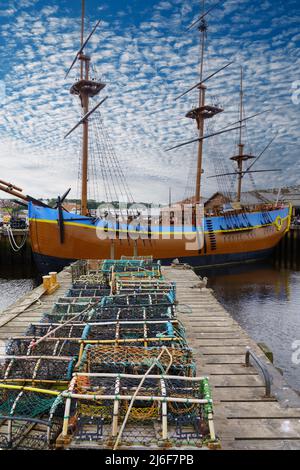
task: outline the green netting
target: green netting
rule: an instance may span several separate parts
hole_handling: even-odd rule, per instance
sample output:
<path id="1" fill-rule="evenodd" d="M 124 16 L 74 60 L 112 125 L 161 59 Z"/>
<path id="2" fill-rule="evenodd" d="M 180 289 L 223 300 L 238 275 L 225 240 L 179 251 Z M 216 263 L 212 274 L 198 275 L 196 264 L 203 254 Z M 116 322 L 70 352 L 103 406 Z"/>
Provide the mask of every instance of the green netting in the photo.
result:
<path id="1" fill-rule="evenodd" d="M 30 391 L 2 390 L 0 398 L 0 414 L 3 416 L 7 415 L 14 416 L 35 418 L 49 412 L 52 406 L 56 399 L 56 396 L 49 396 L 42 394 Z"/>
<path id="2" fill-rule="evenodd" d="M 146 271 L 150 273 L 151 272 L 158 274 L 160 274 L 160 263 L 153 263 L 152 259 L 145 260 L 147 259 L 123 259 L 119 260 L 104 260 L 100 268 L 102 272 L 107 274 L 111 273 L 112 269 L 115 273 L 119 272 L 131 272 L 136 275 L 140 272 Z"/>
<path id="3" fill-rule="evenodd" d="M 4 389 L 0 390 L 0 415 L 9 415 L 12 407 L 19 392 L 14 390 L 9 390 Z"/>

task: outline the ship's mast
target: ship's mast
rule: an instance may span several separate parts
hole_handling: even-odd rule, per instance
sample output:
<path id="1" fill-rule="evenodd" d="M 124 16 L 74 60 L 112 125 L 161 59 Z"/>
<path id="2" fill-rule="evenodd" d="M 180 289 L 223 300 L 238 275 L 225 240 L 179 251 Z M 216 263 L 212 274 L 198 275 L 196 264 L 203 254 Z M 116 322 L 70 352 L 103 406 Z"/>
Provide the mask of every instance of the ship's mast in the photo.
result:
<path id="1" fill-rule="evenodd" d="M 85 0 L 82 0 L 82 8 L 81 25 L 81 48 L 82 48 L 84 41 L 85 22 Z M 80 70 L 81 70 L 80 74 L 80 78 L 83 79 L 83 61 L 81 61 L 80 64 Z"/>
<path id="2" fill-rule="evenodd" d="M 207 81 L 232 64 L 232 61 L 228 63 L 213 73 L 209 74 L 206 78 L 203 78 L 205 49 L 207 32 L 208 27 L 205 18 L 208 14 L 224 1 L 221 0 L 210 8 L 204 13 L 205 8 L 205 0 L 200 0 L 202 7 L 202 14 L 189 26 L 188 31 L 197 25 L 200 32 L 200 82 L 199 82 L 178 96 L 176 100 L 184 96 L 197 88 L 199 91 L 199 97 L 198 106 L 191 109 L 185 116 L 196 121 L 198 132 L 198 138 L 170 147 L 166 151 L 174 150 L 193 143 L 198 142 L 198 152 L 196 182 L 194 203 L 198 205 L 201 201 L 201 179 L 203 171 L 203 141 L 209 138 L 228 132 L 239 130 L 238 154 L 230 158 L 237 163 L 237 169 L 232 173 L 226 173 L 210 176 L 209 178 L 229 176 L 230 175 L 238 175 L 238 185 L 236 199 L 237 202 L 241 203 L 241 197 L 242 179 L 246 174 L 269 171 L 281 171 L 279 170 L 259 170 L 249 171 L 252 167 L 269 147 L 275 138 L 274 137 L 268 145 L 258 157 L 254 157 L 253 155 L 244 153 L 243 132 L 244 122 L 257 116 L 264 113 L 265 111 L 260 112 L 248 117 L 244 118 L 244 108 L 243 103 L 244 99 L 243 82 L 243 70 L 241 67 L 240 84 L 239 120 L 219 130 L 208 135 L 204 135 L 204 128 L 205 120 L 213 117 L 224 110 L 219 105 L 206 105 L 206 93 L 207 89 L 204 85 Z M 255 160 L 244 172 L 243 168 L 243 162 L 255 158 Z M 236 128 L 231 126 L 237 125 Z"/>
<path id="3" fill-rule="evenodd" d="M 199 140 L 198 147 L 197 172 L 196 182 L 195 201 L 196 204 L 200 203 L 201 195 L 201 180 L 202 172 L 203 144 L 203 140 Z M 204 18 L 201 22 L 199 27 L 201 39 L 201 48 L 200 71 L 200 83 L 203 79 L 204 56 L 207 25 Z M 206 88 L 202 83 L 199 87 L 199 108 L 203 108 L 205 105 L 205 96 Z M 203 115 L 201 115 L 198 123 L 199 135 L 200 139 L 204 134 L 204 120 Z M 205 0 L 202 0 L 202 14 L 204 14 Z"/>
<path id="4" fill-rule="evenodd" d="M 244 154 L 244 149 L 245 145 L 243 142 L 243 135 L 242 131 L 243 127 L 243 103 L 244 99 L 243 80 L 243 67 L 241 67 L 240 76 L 240 92 L 239 115 L 239 124 L 240 122 L 239 131 L 238 156 L 231 157 L 231 160 L 236 161 L 238 168 L 237 167 L 238 173 L 238 182 L 237 189 L 236 202 L 241 202 L 242 181 L 244 173 L 243 172 L 243 162 L 255 157 L 251 156 L 253 155 L 248 155 Z"/>
<path id="5" fill-rule="evenodd" d="M 82 177 L 81 200 L 81 215 L 87 215 L 88 211 L 87 199 L 88 195 L 87 196 L 88 187 L 87 189 L 88 179 L 88 148 L 89 128 L 88 119 L 83 124 L 83 131 L 82 154 Z M 81 73 L 80 77 L 82 81 L 85 75 L 85 80 L 89 81 L 89 64 L 90 58 L 82 53 L 80 57 L 80 63 Z M 81 102 L 84 116 L 89 110 L 89 94 L 82 91 L 81 96 Z M 84 37 L 85 6 L 85 0 L 82 0 L 82 15 L 81 38 L 81 46 L 83 45 Z"/>
<path id="6" fill-rule="evenodd" d="M 239 141 L 239 145 L 238 143 L 239 151 L 239 156 L 242 157 L 243 155 L 244 148 L 244 144 L 242 142 L 242 130 L 243 108 L 243 69 L 241 66 L 240 77 L 240 120 Z M 242 175 L 243 167 L 243 160 L 241 157 L 238 161 L 238 183 L 237 198 L 237 202 L 240 202 L 241 198 Z"/>
<path id="7" fill-rule="evenodd" d="M 207 29 L 207 23 L 204 17 L 205 5 L 205 0 L 201 0 L 202 10 L 202 15 L 199 27 L 198 28 L 200 32 L 200 84 L 198 85 L 199 93 L 199 100 L 198 107 L 189 111 L 185 116 L 196 120 L 198 132 L 199 132 L 197 167 L 195 197 L 195 203 L 199 204 L 201 200 L 201 179 L 203 171 L 202 165 L 203 155 L 203 146 L 204 126 L 205 119 L 211 118 L 217 114 L 223 111 L 223 109 L 213 106 L 206 106 L 206 87 L 201 83 L 203 79 L 205 49 Z"/>
<path id="8" fill-rule="evenodd" d="M 99 94 L 101 90 L 105 87 L 105 84 L 95 80 L 90 80 L 90 58 L 84 51 L 84 49 L 95 30 L 98 25 L 98 23 L 86 41 L 84 41 L 85 27 L 85 0 L 82 0 L 81 31 L 81 47 L 77 57 L 80 62 L 80 80 L 75 83 L 71 88 L 70 93 L 80 97 L 81 105 L 84 117 L 89 113 L 89 103 L 90 97 L 93 97 Z M 89 149 L 89 123 L 88 117 L 82 121 L 83 127 L 82 150 L 82 162 L 81 185 L 81 215 L 88 215 L 88 171 Z M 69 71 L 73 68 L 74 61 Z"/>

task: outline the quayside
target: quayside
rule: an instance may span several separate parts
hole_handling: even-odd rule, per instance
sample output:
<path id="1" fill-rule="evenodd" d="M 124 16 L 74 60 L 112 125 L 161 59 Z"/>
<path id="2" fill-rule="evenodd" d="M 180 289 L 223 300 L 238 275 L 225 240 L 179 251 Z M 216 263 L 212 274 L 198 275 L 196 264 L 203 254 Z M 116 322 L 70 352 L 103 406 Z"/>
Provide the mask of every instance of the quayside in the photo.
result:
<path id="1" fill-rule="evenodd" d="M 282 170 L 274 168 L 256 170 L 254 166 L 269 149 L 276 137 L 263 144 L 263 149 L 257 156 L 246 150 L 249 145 L 245 128 L 251 119 L 258 118 L 268 111 L 262 109 L 250 116 L 245 115 L 244 71 L 242 66 L 237 76 L 240 86 L 238 120 L 212 132 L 208 132 L 210 122 L 225 110 L 210 96 L 209 83 L 212 79 L 224 80 L 222 73 L 234 68 L 234 62 L 230 61 L 211 73 L 207 73 L 206 54 L 208 43 L 208 21 L 218 4 L 207 10 L 203 0 L 201 14 L 188 28 L 189 34 L 198 34 L 200 43 L 199 68 L 199 81 L 175 99 L 184 99 L 188 93 L 196 93 L 196 106 L 186 112 L 186 118 L 196 124 L 196 139 L 174 145 L 164 151 L 177 151 L 193 143 L 197 144 L 197 168 L 193 178 L 193 194 L 188 198 L 177 203 L 175 207 L 163 208 L 157 221 L 153 224 L 153 214 L 145 220 L 133 204 L 135 199 L 126 180 L 126 171 L 118 160 L 117 152 L 106 128 L 100 111 L 108 102 L 109 95 L 98 97 L 108 88 L 93 68 L 91 56 L 87 52 L 92 38 L 101 28 L 101 20 L 97 21 L 90 33 L 86 35 L 86 2 L 82 0 L 81 29 L 78 40 L 79 47 L 70 66 L 66 68 L 66 80 L 75 72 L 76 78 L 70 87 L 70 93 L 79 102 L 82 118 L 65 134 L 66 139 L 77 129 L 81 129 L 80 189 L 80 214 L 73 214 L 64 209 L 71 188 L 57 198 L 56 203 L 51 206 L 31 196 L 24 195 L 23 190 L 14 184 L 0 180 L 0 189 L 19 199 L 21 204 L 29 206 L 30 238 L 33 253 L 40 272 L 58 271 L 76 259 L 120 258 L 124 256 L 150 256 L 165 263 L 175 259 L 196 266 L 210 266 L 258 260 L 268 257 L 289 229 L 292 209 L 278 199 L 258 205 L 249 204 L 244 199 L 242 187 L 244 179 L 260 172 L 277 172 Z M 236 191 L 227 195 L 226 202 L 203 212 L 202 201 L 204 183 L 203 176 L 203 166 L 206 155 L 206 147 L 214 137 L 231 132 L 238 133 L 238 144 L 233 156 L 229 157 L 233 168 L 232 172 L 219 172 L 209 177 L 216 178 L 219 185 L 224 186 L 227 177 L 237 182 Z M 98 158 L 102 161 L 96 183 L 101 185 L 108 205 L 113 201 L 120 201 L 120 195 L 126 200 L 127 208 L 122 212 L 113 207 L 92 217 L 88 206 L 89 192 L 89 183 Z M 164 213 L 168 208 L 173 215 L 168 223 L 163 223 Z M 188 207 L 192 211 L 187 218 Z"/>

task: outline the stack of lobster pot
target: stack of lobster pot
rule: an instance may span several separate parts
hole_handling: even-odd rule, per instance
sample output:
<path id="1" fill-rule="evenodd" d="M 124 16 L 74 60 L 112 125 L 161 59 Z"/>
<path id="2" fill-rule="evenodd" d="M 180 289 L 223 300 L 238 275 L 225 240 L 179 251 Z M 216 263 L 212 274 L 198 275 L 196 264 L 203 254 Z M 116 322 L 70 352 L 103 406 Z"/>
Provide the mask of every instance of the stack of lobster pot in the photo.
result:
<path id="1" fill-rule="evenodd" d="M 11 338 L 7 346 L 7 355 L 0 359 L 0 417 L 2 424 L 0 428 L 0 448 L 38 449 L 59 448 L 88 448 L 139 449 L 215 447 L 218 443 L 214 432 L 212 399 L 208 379 L 197 376 L 192 352 L 187 343 L 183 326 L 176 317 L 176 285 L 166 280 L 162 274 L 160 262 L 154 262 L 152 258 L 124 257 L 120 260 L 78 261 L 72 265 L 72 285 L 64 297 L 59 298 L 50 311 L 45 312 L 41 321 L 30 325 L 24 336 Z"/>

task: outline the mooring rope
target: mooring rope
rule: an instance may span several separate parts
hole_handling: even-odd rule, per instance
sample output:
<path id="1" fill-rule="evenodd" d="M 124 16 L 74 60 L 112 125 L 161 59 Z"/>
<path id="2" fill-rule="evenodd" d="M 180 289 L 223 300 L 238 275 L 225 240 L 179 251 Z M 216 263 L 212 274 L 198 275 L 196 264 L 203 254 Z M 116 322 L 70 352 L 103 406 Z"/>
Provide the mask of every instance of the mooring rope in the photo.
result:
<path id="1" fill-rule="evenodd" d="M 9 241 L 11 247 L 14 252 L 19 252 L 24 246 L 26 242 L 28 234 L 28 232 L 26 231 L 20 245 L 18 245 L 14 237 L 12 230 L 10 226 L 6 226 L 7 232 L 8 237 Z"/>
<path id="2" fill-rule="evenodd" d="M 169 355 L 170 359 L 169 365 L 168 366 L 165 372 L 165 374 L 167 374 L 172 364 L 173 360 L 173 358 L 169 351 L 167 347 L 163 346 L 161 351 L 160 353 L 150 366 L 142 378 L 133 395 L 131 400 L 126 414 L 121 427 L 114 446 L 112 450 L 117 450 L 118 446 L 127 422 L 130 413 L 137 395 L 147 377 L 150 373 L 154 366 L 160 364 L 159 362 L 161 357 L 165 352 Z"/>

